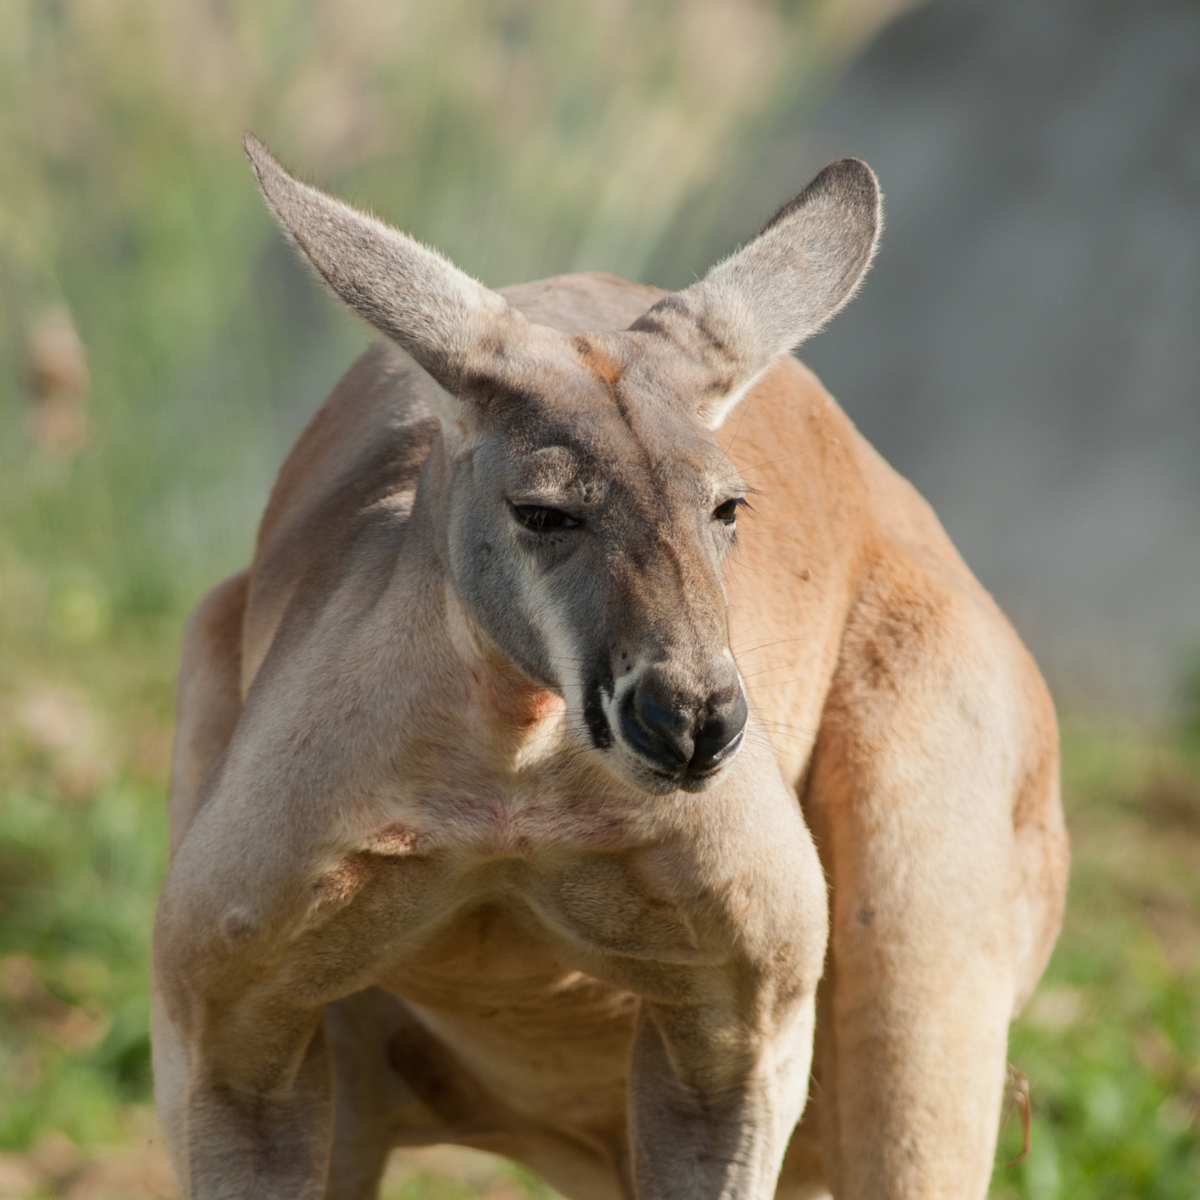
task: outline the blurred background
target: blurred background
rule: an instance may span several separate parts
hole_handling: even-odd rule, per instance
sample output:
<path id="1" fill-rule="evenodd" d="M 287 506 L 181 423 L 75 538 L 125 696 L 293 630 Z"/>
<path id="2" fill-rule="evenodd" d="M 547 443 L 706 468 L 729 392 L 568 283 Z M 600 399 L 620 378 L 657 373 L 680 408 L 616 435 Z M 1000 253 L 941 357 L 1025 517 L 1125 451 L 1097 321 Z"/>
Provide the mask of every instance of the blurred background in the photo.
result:
<path id="1" fill-rule="evenodd" d="M 247 562 L 257 517 L 285 449 L 368 336 L 315 287 L 266 217 L 238 143 L 251 127 L 294 169 L 432 243 L 494 287 L 574 269 L 604 269 L 668 287 L 684 285 L 750 234 L 827 160 L 856 153 L 876 167 L 889 201 L 884 249 L 861 297 L 802 353 L 879 449 L 931 499 L 969 563 L 1014 619 L 1052 681 L 1063 721 L 1066 797 L 1076 856 L 1066 927 L 1046 978 L 1014 1031 L 1010 1056 L 1032 1087 L 1033 1149 L 1018 1165 L 1019 1120 L 1005 1127 L 994 1196 L 1196 1199 L 1200 1150 L 1200 4 L 1189 0 L 651 0 L 0 0 L 0 1196 L 127 1200 L 174 1195 L 150 1107 L 145 957 L 163 853 L 175 657 L 182 620 L 205 586 Z M 540 1196 L 538 1180 L 484 1157 L 441 1150 L 397 1157 L 386 1186 L 389 1200 Z"/>

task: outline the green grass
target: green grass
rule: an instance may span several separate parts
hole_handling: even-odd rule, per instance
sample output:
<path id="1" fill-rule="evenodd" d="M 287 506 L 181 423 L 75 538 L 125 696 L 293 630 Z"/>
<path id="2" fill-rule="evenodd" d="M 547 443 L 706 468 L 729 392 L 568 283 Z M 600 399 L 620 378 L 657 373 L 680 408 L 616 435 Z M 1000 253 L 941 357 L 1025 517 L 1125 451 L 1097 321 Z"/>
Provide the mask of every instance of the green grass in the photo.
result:
<path id="1" fill-rule="evenodd" d="M 5 679 L 0 731 L 0 1022 L 0 1148 L 25 1148 L 47 1131 L 60 1131 L 79 1145 L 121 1139 L 129 1125 L 128 1105 L 146 1104 L 149 1094 L 147 950 L 156 894 L 163 870 L 166 828 L 164 794 L 171 711 L 170 658 L 128 645 L 123 653 L 84 657 L 75 676 L 50 662 L 41 674 L 26 663 L 21 677 Z"/>
<path id="2" fill-rule="evenodd" d="M 1029 1077 L 1034 1117 L 1032 1149 L 1024 1163 L 997 1172 L 994 1193 L 1038 1200 L 1067 1197 L 1181 1200 L 1197 1196 L 1200 1178 L 1200 778 L 1191 739 L 1150 739 L 1067 722 L 1064 731 L 1064 781 L 1074 856 L 1067 912 L 1060 940 L 1037 993 L 1012 1032 L 1009 1059 Z M 1015 1154 L 1020 1147 L 1014 1121 L 1005 1139 L 1004 1154 Z"/>

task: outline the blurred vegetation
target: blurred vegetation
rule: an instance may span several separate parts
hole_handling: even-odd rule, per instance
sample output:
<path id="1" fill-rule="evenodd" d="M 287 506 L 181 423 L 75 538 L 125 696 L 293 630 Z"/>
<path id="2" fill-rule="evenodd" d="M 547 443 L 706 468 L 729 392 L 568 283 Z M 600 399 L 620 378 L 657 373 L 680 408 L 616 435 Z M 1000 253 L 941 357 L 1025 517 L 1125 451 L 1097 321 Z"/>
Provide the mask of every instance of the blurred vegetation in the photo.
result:
<path id="1" fill-rule="evenodd" d="M 590 266 L 638 277 L 685 193 L 716 173 L 731 140 L 831 40 L 818 3 L 721 0 L 594 0 L 583 4 L 462 0 L 431 5 L 373 0 L 265 0 L 249 6 L 174 0 L 8 0 L 0 9 L 0 492 L 4 578 L 16 576 L 29 635 L 39 626 L 34 593 L 103 635 L 178 616 L 207 581 L 244 560 L 265 489 L 283 449 L 366 336 L 311 284 L 264 212 L 239 147 L 241 132 L 251 126 L 298 170 L 379 211 L 494 286 Z M 78 430 L 39 444 L 35 454 L 27 436 L 30 387 L 52 400 L 80 373 L 69 342 L 72 328 L 85 348 L 90 385 Z"/>
<path id="2" fill-rule="evenodd" d="M 146 949 L 163 861 L 174 664 L 180 622 L 204 586 L 247 561 L 258 511 L 286 445 L 367 336 L 313 287 L 267 219 L 237 144 L 250 126 L 296 168 L 428 240 L 492 285 L 586 267 L 677 285 L 701 267 L 675 218 L 697 194 L 746 193 L 733 171 L 767 115 L 819 83 L 862 31 L 900 0 L 587 0 L 450 0 L 434 5 L 368 0 L 262 0 L 249 6 L 182 0 L 9 0 L 0 5 L 0 1152 L 0 1195 L 133 1196 L 169 1194 L 158 1145 L 144 1159 L 95 1158 L 103 1144 L 135 1150 L 150 1140 Z M 1012 1060 L 1031 1080 L 1035 1138 L 1029 1159 L 997 1174 L 997 1195 L 1192 1198 L 1199 1173 L 1200 1046 L 1197 1042 L 1200 849 L 1200 671 L 1187 692 L 1183 732 L 1154 739 L 1080 724 L 1067 727 L 1067 791 L 1077 857 L 1066 929 L 1043 986 L 1013 1035 Z M 387 1194 L 407 1200 L 538 1193 L 527 1175 L 420 1161 L 397 1174 Z"/>

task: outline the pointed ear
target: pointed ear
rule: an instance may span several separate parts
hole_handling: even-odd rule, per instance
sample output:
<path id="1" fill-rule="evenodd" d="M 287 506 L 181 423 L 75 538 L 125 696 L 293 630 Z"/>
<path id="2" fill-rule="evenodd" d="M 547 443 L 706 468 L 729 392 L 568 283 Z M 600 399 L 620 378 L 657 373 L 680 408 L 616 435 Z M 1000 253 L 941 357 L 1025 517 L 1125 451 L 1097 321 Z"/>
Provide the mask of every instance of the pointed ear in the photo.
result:
<path id="1" fill-rule="evenodd" d="M 247 132 L 242 141 L 270 210 L 334 291 L 374 327 L 394 340 L 460 403 L 448 399 L 448 412 L 439 415 L 470 424 L 472 408 L 503 388 L 505 362 L 515 343 L 529 336 L 529 323 L 505 299 L 410 237 L 292 177 L 257 138 Z"/>
<path id="2" fill-rule="evenodd" d="M 827 167 L 793 200 L 782 208 L 752 242 L 712 269 L 702 281 L 659 302 L 629 328 L 669 337 L 706 368 L 708 378 L 697 399 L 700 420 L 714 430 L 758 377 L 782 354 L 820 330 L 854 296 L 874 256 L 882 223 L 881 194 L 874 173 L 860 160 L 846 158 Z"/>

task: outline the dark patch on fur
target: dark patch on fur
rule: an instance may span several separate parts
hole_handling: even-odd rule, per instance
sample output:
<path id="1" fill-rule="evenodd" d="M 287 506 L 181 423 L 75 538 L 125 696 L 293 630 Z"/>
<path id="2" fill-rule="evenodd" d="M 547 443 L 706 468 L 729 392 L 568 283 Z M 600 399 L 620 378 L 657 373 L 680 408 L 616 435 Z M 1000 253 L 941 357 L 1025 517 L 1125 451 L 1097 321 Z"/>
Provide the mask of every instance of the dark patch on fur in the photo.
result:
<path id="1" fill-rule="evenodd" d="M 653 308 L 649 313 L 638 319 L 629 329 L 635 332 L 645 332 L 661 336 L 670 337 L 668 326 L 658 319 L 649 314 L 653 312 Z"/>
<path id="2" fill-rule="evenodd" d="M 767 222 L 759 232 L 758 237 L 780 224 L 812 202 L 821 193 L 835 194 L 846 204 L 856 204 L 874 209 L 879 201 L 873 174 L 864 162 L 858 159 L 848 158 L 829 164 L 796 196 L 781 207 Z"/>
<path id="3" fill-rule="evenodd" d="M 388 1062 L 424 1104 L 447 1126 L 468 1129 L 493 1125 L 484 1114 L 494 1114 L 497 1106 L 493 1097 L 472 1077 L 449 1049 L 414 1020 L 397 1031 L 387 1046 Z"/>
<path id="4" fill-rule="evenodd" d="M 611 694 L 613 686 L 611 665 L 606 662 L 596 672 L 586 687 L 583 714 L 595 748 L 602 751 L 612 748 L 614 742 L 614 735 L 604 710 L 604 692 Z"/>
<path id="5" fill-rule="evenodd" d="M 681 344 L 677 331 L 679 327 L 678 322 L 669 318 L 679 316 L 690 326 L 693 319 L 688 303 L 676 294 L 672 294 L 663 298 L 628 327 L 631 332 L 645 332 L 662 336 L 677 344 Z M 669 314 L 668 319 L 662 318 Z"/>
<path id="6" fill-rule="evenodd" d="M 729 359 L 733 358 L 727 343 L 716 333 L 707 317 L 702 314 L 694 318 L 696 330 L 710 345 L 714 350 L 724 358 Z"/>

